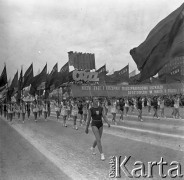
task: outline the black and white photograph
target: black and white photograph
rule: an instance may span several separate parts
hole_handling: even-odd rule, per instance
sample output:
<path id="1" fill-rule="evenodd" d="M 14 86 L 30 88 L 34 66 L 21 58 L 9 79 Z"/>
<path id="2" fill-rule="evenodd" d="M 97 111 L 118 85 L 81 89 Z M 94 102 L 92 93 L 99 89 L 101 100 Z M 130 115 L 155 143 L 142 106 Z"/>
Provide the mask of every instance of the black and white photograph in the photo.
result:
<path id="1" fill-rule="evenodd" d="M 0 0 L 0 180 L 172 180 L 184 180 L 184 0 L 179 0 Z"/>

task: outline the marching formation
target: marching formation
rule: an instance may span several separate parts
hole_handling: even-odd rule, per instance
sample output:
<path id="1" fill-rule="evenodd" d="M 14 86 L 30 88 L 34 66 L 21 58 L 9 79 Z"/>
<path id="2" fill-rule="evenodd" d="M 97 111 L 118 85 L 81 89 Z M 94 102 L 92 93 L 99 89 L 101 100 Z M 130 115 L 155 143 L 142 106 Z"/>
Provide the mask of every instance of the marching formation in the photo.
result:
<path id="1" fill-rule="evenodd" d="M 144 97 L 123 97 L 119 99 L 115 98 L 94 97 L 92 98 L 73 98 L 63 99 L 61 102 L 52 100 L 35 100 L 31 102 L 24 102 L 22 99 L 19 104 L 11 102 L 9 103 L 0 103 L 0 115 L 5 117 L 12 125 L 15 118 L 25 123 L 25 120 L 30 120 L 30 115 L 34 116 L 34 121 L 38 122 L 42 115 L 47 122 L 47 118 L 52 114 L 50 113 L 55 113 L 57 121 L 62 123 L 63 127 L 67 127 L 68 121 L 72 121 L 73 127 L 74 130 L 78 130 L 79 127 L 85 126 L 85 131 L 87 134 L 90 123 L 95 137 L 95 140 L 91 148 L 94 155 L 95 153 L 95 147 L 97 146 L 101 155 L 101 159 L 105 160 L 101 144 L 101 140 L 103 129 L 103 119 L 108 125 L 110 128 L 110 124 L 108 120 L 112 117 L 111 123 L 118 126 L 117 118 L 119 117 L 119 121 L 123 122 L 124 118 L 130 114 L 134 113 L 138 113 L 138 120 L 143 122 L 142 113 L 143 108 L 146 108 L 147 113 L 152 114 L 153 118 L 160 119 L 160 117 L 167 118 L 165 115 L 164 110 L 166 106 L 170 106 L 172 109 L 171 115 L 168 117 L 177 118 L 181 119 L 180 112 L 180 106 L 183 106 L 183 102 L 180 95 L 174 95 L 176 96 Z M 120 116 L 117 116 L 118 113 Z"/>
<path id="2" fill-rule="evenodd" d="M 22 119 L 23 124 L 25 122 L 26 114 L 28 121 L 32 111 L 34 118 L 35 122 L 37 122 L 39 118 L 43 115 L 45 120 L 50 116 L 51 110 L 55 111 L 57 120 L 63 120 L 63 126 L 67 127 L 67 120 L 72 118 L 74 123 L 73 129 L 78 129 L 76 122 L 79 117 L 79 126 L 85 125 L 87 121 L 88 113 L 89 115 L 89 110 L 93 105 L 93 98 L 69 98 L 61 101 L 61 102 L 53 100 L 35 100 L 30 102 L 26 102 L 22 100 L 18 103 L 15 102 L 3 103 L 0 104 L 0 113 L 6 117 L 11 123 L 16 114 L 18 119 Z M 118 99 L 116 98 L 109 98 L 99 97 L 98 106 L 102 107 L 106 116 L 108 113 L 112 114 L 112 123 L 117 124 L 116 115 L 120 114 L 119 120 L 123 120 L 124 116 L 128 116 L 129 112 L 135 112 L 135 109 L 138 113 L 138 120 L 143 121 L 142 116 L 142 109 L 147 108 L 148 113 L 151 114 L 151 107 L 153 110 L 153 118 L 155 117 L 159 120 L 159 116 L 163 118 L 167 118 L 165 115 L 164 110 L 166 106 L 171 107 L 172 109 L 171 118 L 181 118 L 179 110 L 184 103 L 181 99 L 180 95 L 177 95 L 168 97 L 164 96 L 144 97 L 124 97 Z M 158 110 L 160 110 L 160 115 L 158 115 Z"/>

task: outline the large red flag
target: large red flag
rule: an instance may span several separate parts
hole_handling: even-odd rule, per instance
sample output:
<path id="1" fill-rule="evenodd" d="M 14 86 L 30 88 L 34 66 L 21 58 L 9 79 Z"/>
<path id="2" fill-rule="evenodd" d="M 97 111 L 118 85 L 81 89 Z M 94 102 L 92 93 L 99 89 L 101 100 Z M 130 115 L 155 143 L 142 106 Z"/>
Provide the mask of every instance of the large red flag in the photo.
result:
<path id="1" fill-rule="evenodd" d="M 21 70 L 18 82 L 18 88 L 17 97 L 16 98 L 18 103 L 20 103 L 21 98 L 22 94 L 21 92 L 22 90 L 23 76 L 23 71 L 21 67 Z"/>
<path id="2" fill-rule="evenodd" d="M 56 63 L 53 68 L 50 74 L 47 76 L 46 87 L 47 90 L 51 88 L 49 87 L 53 85 L 54 83 L 55 85 L 56 80 L 57 82 L 58 72 L 58 63 Z"/>
<path id="3" fill-rule="evenodd" d="M 24 88 L 30 85 L 33 79 L 33 62 L 26 71 L 23 77 L 23 81 L 22 88 Z"/>
<path id="4" fill-rule="evenodd" d="M 18 91 L 18 72 L 17 70 L 16 74 L 15 74 L 10 86 L 9 85 L 8 91 L 8 95 L 7 95 L 9 99 L 7 100 L 10 100 L 11 96 L 14 96 L 12 95 Z"/>
<path id="5" fill-rule="evenodd" d="M 40 73 L 34 77 L 32 81 L 31 86 L 29 93 L 32 95 L 36 95 L 34 94 L 39 92 L 38 91 L 40 92 L 41 88 L 42 90 L 45 89 L 46 80 L 47 72 L 47 64 L 46 64 L 41 72 L 42 73 Z"/>
<path id="6" fill-rule="evenodd" d="M 107 73 L 106 68 L 106 64 L 104 65 L 97 70 L 95 71 L 98 72 L 99 82 L 105 82 L 106 75 Z"/>
<path id="7" fill-rule="evenodd" d="M 5 65 L 1 75 L 0 78 L 0 87 L 1 87 L 7 84 L 7 78 L 6 65 Z"/>
<path id="8" fill-rule="evenodd" d="M 140 81 L 144 80 L 157 74 L 162 67 L 175 57 L 184 55 L 184 22 L 183 24 L 184 16 L 184 4 L 181 5 L 181 6 L 156 25 L 151 31 L 145 41 L 136 48 L 133 48 L 130 52 L 131 55 L 137 65 L 138 68 L 141 72 Z"/>

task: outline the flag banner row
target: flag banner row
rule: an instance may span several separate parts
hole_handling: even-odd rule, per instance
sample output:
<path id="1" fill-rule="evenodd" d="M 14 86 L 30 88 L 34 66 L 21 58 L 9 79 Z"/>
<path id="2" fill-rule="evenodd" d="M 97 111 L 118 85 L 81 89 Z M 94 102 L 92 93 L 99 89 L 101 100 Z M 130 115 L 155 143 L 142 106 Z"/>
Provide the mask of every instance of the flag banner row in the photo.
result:
<path id="1" fill-rule="evenodd" d="M 74 97 L 84 97 L 99 96 L 114 97 L 133 96 L 152 96 L 172 94 L 177 94 L 184 93 L 184 83 L 176 83 L 172 84 L 168 84 L 148 85 L 125 85 L 127 86 L 119 85 L 71 85 L 71 95 Z"/>

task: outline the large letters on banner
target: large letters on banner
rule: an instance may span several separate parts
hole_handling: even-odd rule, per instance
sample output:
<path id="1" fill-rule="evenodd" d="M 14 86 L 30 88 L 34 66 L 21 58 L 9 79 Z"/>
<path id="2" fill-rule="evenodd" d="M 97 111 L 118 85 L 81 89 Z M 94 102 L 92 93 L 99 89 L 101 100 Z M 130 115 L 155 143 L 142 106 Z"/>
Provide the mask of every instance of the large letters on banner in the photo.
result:
<path id="1" fill-rule="evenodd" d="M 134 96 L 154 96 L 172 94 L 183 94 L 184 92 L 184 83 L 173 83 L 175 84 L 171 84 L 145 85 L 125 85 L 127 86 L 121 85 L 77 85 L 73 85 L 71 86 L 71 90 L 73 97 L 81 97 L 102 96 L 115 97 Z"/>
<path id="2" fill-rule="evenodd" d="M 88 81 L 94 81 L 92 82 L 96 81 L 99 81 L 98 74 L 97 72 L 93 72 L 79 71 L 75 70 L 74 72 L 73 70 L 73 79 L 76 81 L 81 81 L 79 80 Z"/>

